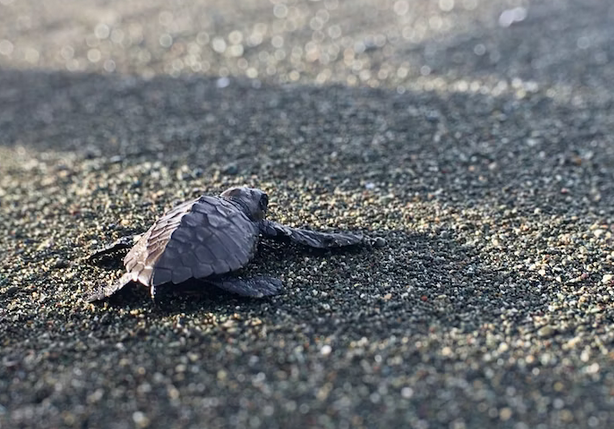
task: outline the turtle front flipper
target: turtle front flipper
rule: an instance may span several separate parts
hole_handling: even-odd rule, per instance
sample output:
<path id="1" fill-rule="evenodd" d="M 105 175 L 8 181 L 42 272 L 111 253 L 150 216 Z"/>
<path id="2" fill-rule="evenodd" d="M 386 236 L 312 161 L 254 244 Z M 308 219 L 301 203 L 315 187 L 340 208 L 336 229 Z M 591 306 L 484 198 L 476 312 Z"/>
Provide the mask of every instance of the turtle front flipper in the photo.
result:
<path id="1" fill-rule="evenodd" d="M 131 273 L 126 273 L 116 282 L 108 285 L 102 286 L 95 291 L 91 292 L 84 297 L 85 301 L 92 302 L 102 300 L 114 294 L 120 290 L 132 281 L 133 281 L 133 277 Z"/>
<path id="2" fill-rule="evenodd" d="M 333 233 L 321 232 L 303 229 L 299 229 L 288 227 L 272 221 L 265 220 L 261 222 L 260 231 L 265 237 L 275 239 L 288 239 L 299 244 L 307 246 L 321 249 L 347 246 L 359 244 L 364 240 L 363 234 L 343 233 Z"/>
<path id="3" fill-rule="evenodd" d="M 282 288 L 282 282 L 278 279 L 267 277 L 254 277 L 250 278 L 228 277 L 223 277 L 225 278 L 213 279 L 209 278 L 205 279 L 206 282 L 226 291 L 243 296 L 254 297 L 262 297 L 275 295 L 280 293 Z"/>

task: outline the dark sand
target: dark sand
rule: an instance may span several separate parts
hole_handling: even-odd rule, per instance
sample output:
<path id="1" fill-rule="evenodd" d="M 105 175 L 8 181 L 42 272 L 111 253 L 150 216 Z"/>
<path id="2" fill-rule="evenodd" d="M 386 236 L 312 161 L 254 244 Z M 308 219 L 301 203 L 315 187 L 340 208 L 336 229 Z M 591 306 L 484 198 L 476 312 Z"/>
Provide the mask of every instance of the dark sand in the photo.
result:
<path id="1" fill-rule="evenodd" d="M 120 1 L 0 0 L 0 428 L 215 428 L 382 428 L 610 428 L 614 426 L 614 245 L 614 7 L 611 1 L 488 1 L 484 0 L 398 1 L 241 1 L 243 11 L 230 1 Z M 87 290 L 122 275 L 119 265 L 92 266 L 86 255 L 123 235 L 140 233 L 175 202 L 238 184 L 258 185 L 271 194 L 271 217 L 292 225 L 357 230 L 385 239 L 386 246 L 325 253 L 265 243 L 250 270 L 283 278 L 286 292 L 269 300 L 245 299 L 219 293 L 168 293 L 156 309 L 143 288 L 133 288 L 105 303 L 91 306 L 80 299 Z"/>

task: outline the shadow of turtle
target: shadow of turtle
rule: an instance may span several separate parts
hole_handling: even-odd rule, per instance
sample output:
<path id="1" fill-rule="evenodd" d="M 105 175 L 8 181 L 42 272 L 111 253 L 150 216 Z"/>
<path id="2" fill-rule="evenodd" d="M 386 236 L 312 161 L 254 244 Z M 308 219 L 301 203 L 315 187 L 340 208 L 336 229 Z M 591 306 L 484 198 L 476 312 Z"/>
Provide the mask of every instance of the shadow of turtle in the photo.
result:
<path id="1" fill-rule="evenodd" d="M 487 323 L 496 323 L 505 312 L 507 322 L 514 320 L 520 323 L 530 315 L 542 311 L 550 302 L 540 289 L 541 281 L 538 277 L 492 267 L 482 258 L 479 250 L 470 245 L 457 242 L 452 231 L 442 230 L 438 236 L 413 233 L 398 230 L 384 233 L 387 243 L 385 247 L 368 251 L 340 253 L 332 253 L 311 258 L 292 250 L 283 253 L 287 270 L 298 270 L 302 275 L 293 277 L 287 274 L 287 293 L 272 304 L 276 311 L 271 318 L 277 318 L 280 313 L 297 324 L 302 320 L 314 320 L 311 329 L 318 335 L 337 335 L 344 333 L 352 337 L 402 335 L 415 330 L 426 332 L 434 327 L 455 328 L 464 331 L 472 331 Z"/>
<path id="2" fill-rule="evenodd" d="M 512 270 L 503 271 L 494 269 L 484 262 L 479 251 L 468 245 L 457 242 L 452 231 L 443 230 L 436 236 L 396 230 L 382 233 L 388 244 L 380 248 L 366 246 L 322 251 L 299 246 L 265 242 L 259 246 L 259 252 L 253 261 L 240 275 L 251 276 L 264 275 L 282 278 L 284 289 L 280 295 L 259 299 L 242 297 L 224 292 L 200 280 L 193 280 L 166 288 L 159 300 L 160 316 L 179 315 L 195 320 L 204 312 L 222 316 L 240 313 L 247 320 L 256 318 L 276 327 L 278 335 L 284 335 L 284 327 L 300 326 L 305 335 L 344 335 L 352 338 L 405 335 L 411 332 L 427 334 L 430 329 L 458 329 L 465 332 L 475 331 L 485 324 L 496 323 L 504 313 L 508 324 L 502 329 L 516 329 L 532 314 L 541 312 L 550 300 L 541 292 L 539 278 L 516 273 Z"/>

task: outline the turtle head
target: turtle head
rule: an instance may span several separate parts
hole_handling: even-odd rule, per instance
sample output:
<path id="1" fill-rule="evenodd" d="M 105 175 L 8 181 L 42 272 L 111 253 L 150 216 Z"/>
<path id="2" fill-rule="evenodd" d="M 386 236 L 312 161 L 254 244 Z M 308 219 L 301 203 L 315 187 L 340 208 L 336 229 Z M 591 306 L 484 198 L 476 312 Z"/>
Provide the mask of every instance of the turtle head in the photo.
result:
<path id="1" fill-rule="evenodd" d="M 268 195 L 259 189 L 243 187 L 235 187 L 225 190 L 220 196 L 232 202 L 241 208 L 252 221 L 259 221 L 265 218 L 268 205 Z"/>

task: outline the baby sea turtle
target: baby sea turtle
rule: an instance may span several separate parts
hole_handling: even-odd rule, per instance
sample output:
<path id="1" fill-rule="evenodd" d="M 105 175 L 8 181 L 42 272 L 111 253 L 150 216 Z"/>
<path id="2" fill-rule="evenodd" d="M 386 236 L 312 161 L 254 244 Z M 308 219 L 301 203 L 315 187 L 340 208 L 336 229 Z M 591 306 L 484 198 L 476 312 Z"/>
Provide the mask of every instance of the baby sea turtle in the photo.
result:
<path id="1" fill-rule="evenodd" d="M 362 234 L 340 233 L 329 233 L 293 228 L 265 219 L 268 203 L 268 195 L 259 189 L 236 187 L 227 190 L 218 196 L 202 196 L 197 199 L 180 204 L 160 217 L 132 248 L 123 260 L 127 271 L 118 282 L 101 288 L 87 297 L 88 301 L 100 300 L 113 294 L 131 282 L 136 282 L 149 287 L 151 297 L 155 298 L 157 286 L 169 283 L 178 284 L 192 278 L 201 279 L 227 291 L 246 296 L 261 297 L 279 293 L 282 285 L 280 280 L 266 277 L 243 278 L 224 275 L 244 267 L 252 258 L 260 236 L 275 239 L 284 239 L 315 248 L 329 248 L 353 245 L 363 242 Z M 129 245 L 127 240 L 120 240 L 114 245 L 93 254 L 90 259 Z"/>

